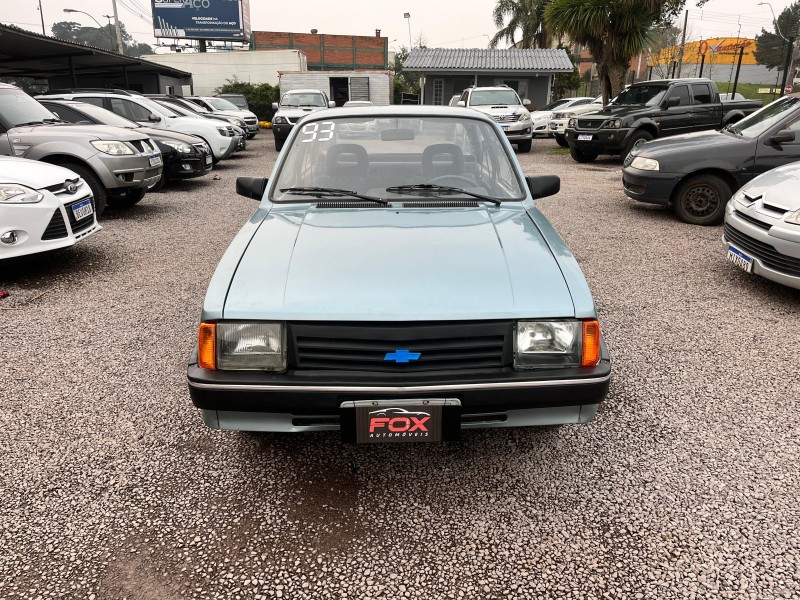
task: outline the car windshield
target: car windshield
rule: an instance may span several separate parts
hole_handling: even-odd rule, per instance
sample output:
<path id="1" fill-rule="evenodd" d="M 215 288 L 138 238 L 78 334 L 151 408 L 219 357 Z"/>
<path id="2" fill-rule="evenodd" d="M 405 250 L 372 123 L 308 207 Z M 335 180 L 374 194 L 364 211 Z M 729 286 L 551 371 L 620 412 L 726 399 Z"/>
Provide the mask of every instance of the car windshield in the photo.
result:
<path id="1" fill-rule="evenodd" d="M 635 85 L 620 93 L 612 102 L 616 105 L 641 105 L 654 106 L 659 104 L 668 90 L 667 86 L 661 85 Z"/>
<path id="2" fill-rule="evenodd" d="M 515 159 L 496 127 L 486 121 L 464 117 L 410 116 L 407 112 L 403 114 L 382 113 L 378 116 L 343 116 L 306 121 L 298 131 L 279 169 L 270 199 L 279 202 L 308 202 L 310 196 L 346 198 L 349 194 L 340 194 L 342 190 L 380 199 L 411 201 L 433 197 L 443 201 L 487 196 L 493 201 L 521 200 L 525 197 L 514 163 Z"/>
<path id="3" fill-rule="evenodd" d="M 288 107 L 310 106 L 313 107 L 327 107 L 323 94 L 310 92 L 308 93 L 288 93 L 283 96 L 281 100 L 281 106 Z"/>
<path id="4" fill-rule="evenodd" d="M 517 93 L 510 89 L 508 90 L 485 90 L 473 92 L 470 102 L 470 106 L 499 105 L 516 105 L 520 104 Z"/>
<path id="5" fill-rule="evenodd" d="M 229 101 L 225 99 L 221 98 L 204 98 L 205 101 L 212 106 L 215 110 L 234 110 L 238 111 L 239 109 L 236 105 Z"/>
<path id="6" fill-rule="evenodd" d="M 138 97 L 146 106 L 152 110 L 158 115 L 169 117 L 181 116 L 169 107 L 153 100 L 145 97 Z"/>
<path id="7" fill-rule="evenodd" d="M 176 105 L 166 101 L 158 100 L 154 102 L 159 105 L 164 110 L 169 111 L 170 116 L 185 116 L 197 118 L 203 118 L 197 112 L 187 109 L 180 105 Z"/>
<path id="8" fill-rule="evenodd" d="M 796 112 L 800 104 L 800 98 L 796 97 L 783 97 L 771 103 L 732 125 L 736 134 L 749 139 L 755 138 L 781 121 L 788 115 Z"/>
<path id="9" fill-rule="evenodd" d="M 171 100 L 165 101 L 168 106 L 172 107 L 177 106 L 181 108 L 185 111 L 195 114 L 211 114 L 211 111 L 205 107 L 197 104 L 190 101 L 180 99 L 182 100 Z"/>
<path id="10" fill-rule="evenodd" d="M 0 114 L 9 122 L 12 127 L 24 124 L 41 123 L 47 121 L 59 120 L 55 115 L 37 101 L 23 91 L 16 89 L 0 89 Z"/>
<path id="11" fill-rule="evenodd" d="M 570 100 L 566 99 L 561 99 L 552 102 L 543 107 L 540 111 L 551 111 L 566 104 Z"/>

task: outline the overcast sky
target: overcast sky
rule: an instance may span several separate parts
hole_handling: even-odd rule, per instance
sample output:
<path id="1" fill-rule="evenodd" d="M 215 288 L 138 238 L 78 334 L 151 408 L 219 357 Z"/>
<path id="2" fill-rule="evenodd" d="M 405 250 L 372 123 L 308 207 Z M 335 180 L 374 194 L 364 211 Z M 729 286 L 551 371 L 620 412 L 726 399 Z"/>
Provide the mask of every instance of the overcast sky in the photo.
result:
<path id="1" fill-rule="evenodd" d="M 493 0 L 402 0 L 398 2 L 353 0 L 302 0 L 298 2 L 278 2 L 263 0 L 250 0 L 253 30 L 306 32 L 314 28 L 320 33 L 354 35 L 375 35 L 375 29 L 381 29 L 381 35 L 388 37 L 391 50 L 409 45 L 409 24 L 413 42 L 423 35 L 429 47 L 466 47 L 485 48 L 496 29 L 492 21 Z M 714 37 L 735 37 L 741 32 L 742 37 L 754 37 L 762 27 L 772 30 L 772 14 L 768 5 L 759 6 L 757 0 L 711 0 L 700 10 L 690 0 L 688 34 L 691 39 Z M 86 11 L 103 24 L 107 23 L 106 14 L 112 14 L 112 0 L 1 0 L 0 21 L 41 33 L 41 23 L 38 5 L 41 1 L 47 33 L 54 22 L 72 20 L 88 26 L 95 25 L 91 18 L 82 14 L 65 14 L 62 9 L 71 8 Z M 120 19 L 138 42 L 154 44 L 149 0 L 117 0 Z M 789 0 L 770 0 L 776 15 L 793 2 Z M 410 19 L 404 19 L 404 12 L 410 13 Z"/>

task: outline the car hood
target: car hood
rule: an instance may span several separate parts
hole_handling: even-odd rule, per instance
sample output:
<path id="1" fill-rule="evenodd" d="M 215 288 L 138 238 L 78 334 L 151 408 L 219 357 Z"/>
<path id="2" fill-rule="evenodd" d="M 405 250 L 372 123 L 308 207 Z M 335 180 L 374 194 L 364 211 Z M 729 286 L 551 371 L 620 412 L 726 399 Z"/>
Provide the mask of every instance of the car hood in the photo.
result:
<path id="1" fill-rule="evenodd" d="M 136 128 L 136 130 L 156 140 L 171 140 L 180 141 L 189 144 L 194 144 L 203 143 L 203 141 L 200 137 L 193 135 L 181 133 L 173 130 L 165 130 L 146 127 Z"/>
<path id="2" fill-rule="evenodd" d="M 61 140 L 72 141 L 82 138 L 89 141 L 96 140 L 106 140 L 133 141 L 146 139 L 147 135 L 137 132 L 137 130 L 103 125 L 84 125 L 62 124 L 55 124 L 15 127 L 8 131 L 9 138 L 20 138 L 23 142 L 28 140 L 55 141 Z"/>
<path id="3" fill-rule="evenodd" d="M 480 106 L 472 107 L 476 110 L 492 116 L 498 115 L 515 114 L 522 114 L 529 111 L 524 106 L 516 105 L 494 105 Z"/>
<path id="4" fill-rule="evenodd" d="M 61 183 L 68 179 L 74 179 L 78 177 L 74 172 L 62 167 L 34 160 L 14 157 L 0 156 L 0 182 L 24 185 L 33 189 L 40 189 Z"/>
<path id="5" fill-rule="evenodd" d="M 244 110 L 237 110 L 230 109 L 224 110 L 214 111 L 214 114 L 220 114 L 228 116 L 237 117 L 243 119 L 257 117 L 254 113 Z"/>
<path id="6" fill-rule="evenodd" d="M 798 191 L 800 187 L 800 163 L 791 163 L 771 170 L 755 178 L 743 187 L 751 197 L 761 196 L 760 200 L 766 203 L 784 208 L 791 212 L 800 209 L 800 195 Z"/>
<path id="7" fill-rule="evenodd" d="M 706 158 L 714 156 L 719 149 L 738 146 L 751 140 L 724 133 L 713 131 L 707 131 L 684 134 L 653 140 L 640 147 L 634 154 L 654 158 L 672 155 L 680 157 L 682 163 L 686 161 L 686 156 L 693 154 Z"/>
<path id="8" fill-rule="evenodd" d="M 225 319 L 325 320 L 438 320 L 569 317 L 575 314 L 572 298 L 559 265 L 535 224 L 523 207 L 415 209 L 375 208 L 321 209 L 305 204 L 274 207 L 258 227 L 232 276 L 223 311 Z"/>

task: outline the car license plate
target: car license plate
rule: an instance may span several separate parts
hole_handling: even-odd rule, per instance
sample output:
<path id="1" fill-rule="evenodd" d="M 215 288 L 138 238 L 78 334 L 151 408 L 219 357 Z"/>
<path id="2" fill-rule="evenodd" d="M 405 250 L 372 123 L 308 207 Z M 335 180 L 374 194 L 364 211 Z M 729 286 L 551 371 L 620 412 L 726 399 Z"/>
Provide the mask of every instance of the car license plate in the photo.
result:
<path id="1" fill-rule="evenodd" d="M 205 165 L 211 165 L 212 163 L 212 157 L 210 154 L 206 154 L 204 158 L 205 161 Z"/>
<path id="2" fill-rule="evenodd" d="M 161 154 L 156 154 L 158 155 L 151 155 L 149 158 L 149 163 L 150 167 L 154 167 L 159 166 L 162 164 Z"/>
<path id="3" fill-rule="evenodd" d="M 753 259 L 733 246 L 729 246 L 727 256 L 727 260 L 731 262 L 747 273 L 752 273 Z"/>
<path id="4" fill-rule="evenodd" d="M 93 214 L 93 208 L 90 198 L 78 202 L 71 207 L 75 220 L 79 221 Z"/>
<path id="5" fill-rule="evenodd" d="M 553 130 L 557 129 L 557 124 L 555 123 L 550 123 L 549 126 L 549 128 Z"/>
<path id="6" fill-rule="evenodd" d="M 501 125 L 502 130 L 506 131 L 507 130 L 509 129 L 509 126 L 507 125 Z"/>
<path id="7" fill-rule="evenodd" d="M 358 443 L 394 443 L 435 442 L 458 439 L 460 432 L 460 401 L 456 399 L 403 399 L 401 400 L 364 400 L 344 402 L 341 406 L 341 421 L 342 437 L 344 441 L 354 441 Z"/>
<path id="8" fill-rule="evenodd" d="M 592 134 L 578 134 L 577 137 L 578 141 L 590 141 L 594 138 Z"/>

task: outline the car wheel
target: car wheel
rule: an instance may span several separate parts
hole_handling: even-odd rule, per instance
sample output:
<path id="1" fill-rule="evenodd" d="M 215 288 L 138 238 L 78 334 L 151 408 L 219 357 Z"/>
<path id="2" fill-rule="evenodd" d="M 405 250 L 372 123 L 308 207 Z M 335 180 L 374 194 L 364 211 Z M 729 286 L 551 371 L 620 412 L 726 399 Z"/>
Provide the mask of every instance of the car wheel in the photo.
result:
<path id="1" fill-rule="evenodd" d="M 636 131 L 631 137 L 627 145 L 626 151 L 623 156 L 623 159 L 635 148 L 646 142 L 654 139 L 654 136 L 650 132 L 646 131 Z"/>
<path id="2" fill-rule="evenodd" d="M 721 223 L 724 217 L 725 207 L 732 194 L 730 186 L 722 179 L 713 175 L 699 175 L 689 179 L 681 185 L 676 196 L 673 208 L 677 217 L 684 222 L 697 225 L 715 225 Z"/>
<path id="3" fill-rule="evenodd" d="M 524 142 L 520 142 L 517 144 L 519 152 L 526 153 L 530 152 L 532 146 L 532 142 L 533 141 L 529 140 Z"/>
<path id="4" fill-rule="evenodd" d="M 569 146 L 565 136 L 556 134 L 555 139 L 559 146 L 563 148 L 568 148 Z"/>
<path id="5" fill-rule="evenodd" d="M 136 204 L 143 199 L 147 191 L 145 188 L 136 188 L 128 191 L 124 197 L 112 198 L 108 201 L 111 206 L 118 207 L 130 207 Z"/>
<path id="6" fill-rule="evenodd" d="M 69 162 L 55 164 L 73 171 L 85 181 L 91 190 L 94 200 L 95 210 L 97 217 L 101 216 L 105 210 L 107 205 L 107 191 L 100 180 L 90 168 L 81 164 Z"/>
<path id="7" fill-rule="evenodd" d="M 576 161 L 580 163 L 587 163 L 592 162 L 597 159 L 598 154 L 594 153 L 588 152 L 583 151 L 574 146 L 570 146 L 570 154 L 572 158 Z"/>

